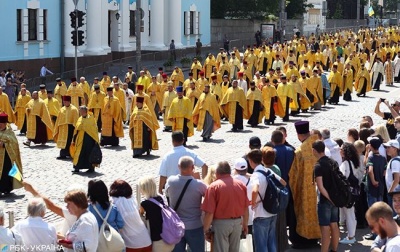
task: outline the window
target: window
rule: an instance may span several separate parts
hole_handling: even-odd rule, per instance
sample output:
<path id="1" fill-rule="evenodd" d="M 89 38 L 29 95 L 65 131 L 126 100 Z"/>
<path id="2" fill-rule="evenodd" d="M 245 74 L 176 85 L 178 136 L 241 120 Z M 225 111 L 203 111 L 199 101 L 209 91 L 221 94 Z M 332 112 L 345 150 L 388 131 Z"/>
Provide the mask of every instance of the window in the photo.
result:
<path id="1" fill-rule="evenodd" d="M 45 10 L 47 9 L 43 10 L 43 40 L 47 40 L 47 10 Z"/>
<path id="2" fill-rule="evenodd" d="M 199 34 L 199 19 L 200 13 L 196 11 L 190 11 L 188 12 L 184 12 L 184 27 L 185 35 L 188 35 Z"/>
<path id="3" fill-rule="evenodd" d="M 22 24 L 21 20 L 22 16 L 22 11 L 21 9 L 17 9 L 17 41 L 22 41 Z"/>
<path id="4" fill-rule="evenodd" d="M 28 40 L 37 40 L 37 10 L 35 9 L 28 9 Z"/>
<path id="5" fill-rule="evenodd" d="M 132 11 L 131 9 L 130 14 L 130 36 L 136 36 L 136 32 L 135 31 L 136 28 L 135 23 L 136 25 L 135 18 L 135 11 Z"/>

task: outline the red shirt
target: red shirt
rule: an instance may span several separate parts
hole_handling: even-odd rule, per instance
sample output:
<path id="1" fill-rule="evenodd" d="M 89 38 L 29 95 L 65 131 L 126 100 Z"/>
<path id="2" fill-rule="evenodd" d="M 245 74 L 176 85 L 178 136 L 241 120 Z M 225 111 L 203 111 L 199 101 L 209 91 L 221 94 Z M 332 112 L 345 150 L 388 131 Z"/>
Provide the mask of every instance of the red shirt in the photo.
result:
<path id="1" fill-rule="evenodd" d="M 249 201 L 247 197 L 247 190 L 245 185 L 240 181 L 231 177 L 230 175 L 222 175 L 221 177 L 211 184 L 207 189 L 204 200 L 202 206 L 202 210 L 208 213 L 214 213 L 214 219 L 227 219 L 238 218 L 244 215 L 245 211 L 249 205 Z"/>

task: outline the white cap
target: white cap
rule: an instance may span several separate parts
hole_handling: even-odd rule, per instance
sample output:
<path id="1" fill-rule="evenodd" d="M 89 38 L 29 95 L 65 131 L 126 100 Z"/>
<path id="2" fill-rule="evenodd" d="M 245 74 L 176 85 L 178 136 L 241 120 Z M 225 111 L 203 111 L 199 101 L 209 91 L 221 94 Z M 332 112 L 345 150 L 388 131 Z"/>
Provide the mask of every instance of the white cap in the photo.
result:
<path id="1" fill-rule="evenodd" d="M 386 147 L 394 147 L 398 149 L 400 149 L 400 145 L 398 141 L 396 140 L 391 140 L 386 143 L 384 143 L 382 144 Z"/>
<path id="2" fill-rule="evenodd" d="M 235 169 L 238 170 L 246 170 L 247 168 L 247 161 L 243 158 L 239 158 L 235 160 L 234 165 Z"/>

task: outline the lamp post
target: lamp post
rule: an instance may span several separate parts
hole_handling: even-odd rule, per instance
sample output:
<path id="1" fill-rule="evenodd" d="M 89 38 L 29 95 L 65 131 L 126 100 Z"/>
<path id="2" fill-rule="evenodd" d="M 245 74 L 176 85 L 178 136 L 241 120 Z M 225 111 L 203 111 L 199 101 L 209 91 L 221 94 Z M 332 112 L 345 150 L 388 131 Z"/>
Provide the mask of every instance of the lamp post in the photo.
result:
<path id="1" fill-rule="evenodd" d="M 75 47 L 75 54 L 74 59 L 75 67 L 74 65 L 75 71 L 75 78 L 78 78 L 78 63 L 77 59 L 78 49 L 78 30 L 77 32 L 78 28 L 77 26 L 78 20 L 78 16 L 77 7 L 79 0 L 73 0 L 75 8 L 75 10 L 74 8 L 75 16 L 76 20 L 74 29 L 75 31 L 76 36 Z"/>
<path id="2" fill-rule="evenodd" d="M 136 10 L 135 21 L 136 29 L 135 27 L 136 33 L 136 73 L 139 73 L 141 69 L 140 62 L 141 64 L 141 21 L 142 17 L 141 16 L 141 0 L 136 0 Z"/>

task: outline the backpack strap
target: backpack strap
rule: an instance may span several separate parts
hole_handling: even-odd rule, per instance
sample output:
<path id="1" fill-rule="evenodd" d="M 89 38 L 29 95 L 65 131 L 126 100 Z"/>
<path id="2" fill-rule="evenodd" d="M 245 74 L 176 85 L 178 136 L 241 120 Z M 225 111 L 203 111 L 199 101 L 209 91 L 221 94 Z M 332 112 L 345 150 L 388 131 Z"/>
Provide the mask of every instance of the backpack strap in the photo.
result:
<path id="1" fill-rule="evenodd" d="M 165 207 L 162 205 L 164 204 L 162 204 L 158 201 L 153 198 L 149 198 L 148 200 L 153 203 L 157 205 L 161 208 Z"/>
<path id="2" fill-rule="evenodd" d="M 95 205 L 92 205 L 94 209 L 99 216 L 103 221 L 103 222 L 107 222 L 107 221 L 112 209 L 112 206 L 110 202 L 109 205 L 110 203 L 109 208 L 105 217 L 103 218 L 99 211 Z"/>
<path id="3" fill-rule="evenodd" d="M 247 186 L 248 185 L 250 181 L 250 177 L 249 176 L 247 183 L 246 184 L 246 188 Z"/>
<path id="4" fill-rule="evenodd" d="M 349 160 L 346 161 L 350 164 L 349 165 L 350 175 L 348 176 L 354 176 L 353 169 L 352 168 L 352 164 L 350 163 L 353 163 Z"/>
<path id="5" fill-rule="evenodd" d="M 258 172 L 264 175 L 266 178 L 267 179 L 270 174 L 271 176 L 271 173 L 269 169 L 267 172 L 266 172 L 262 170 L 258 170 L 255 172 Z M 258 194 L 261 200 L 262 202 L 263 200 L 263 199 L 259 191 L 258 190 Z"/>
<path id="6" fill-rule="evenodd" d="M 177 210 L 185 193 L 190 183 L 193 179 L 189 179 L 185 184 L 183 189 L 179 196 L 179 197 L 174 208 L 175 212 Z"/>

